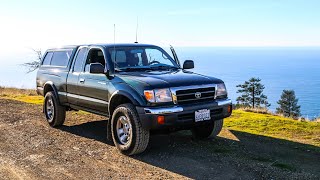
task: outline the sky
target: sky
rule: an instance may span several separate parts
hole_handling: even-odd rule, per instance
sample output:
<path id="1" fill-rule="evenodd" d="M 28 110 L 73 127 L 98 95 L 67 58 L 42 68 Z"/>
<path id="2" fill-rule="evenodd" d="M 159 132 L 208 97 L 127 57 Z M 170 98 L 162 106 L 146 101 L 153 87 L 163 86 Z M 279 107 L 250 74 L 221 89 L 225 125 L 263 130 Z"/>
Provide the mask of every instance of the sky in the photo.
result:
<path id="1" fill-rule="evenodd" d="M 43 49 L 64 45 L 91 43 L 114 43 L 114 23 L 115 25 L 116 42 L 135 42 L 137 18 L 138 20 L 138 41 L 142 43 L 149 43 L 159 45 L 190 46 L 305 46 L 320 46 L 320 1 L 316 0 L 226 0 L 193 1 L 189 0 L 163 0 L 159 1 L 143 0 L 126 1 L 84 0 L 65 1 L 61 0 L 31 0 L 25 1 L 1 0 L 0 13 L 0 21 L 1 25 L 0 32 L 1 47 L 0 57 L 7 53 L 18 51 L 30 51 L 30 48 Z"/>

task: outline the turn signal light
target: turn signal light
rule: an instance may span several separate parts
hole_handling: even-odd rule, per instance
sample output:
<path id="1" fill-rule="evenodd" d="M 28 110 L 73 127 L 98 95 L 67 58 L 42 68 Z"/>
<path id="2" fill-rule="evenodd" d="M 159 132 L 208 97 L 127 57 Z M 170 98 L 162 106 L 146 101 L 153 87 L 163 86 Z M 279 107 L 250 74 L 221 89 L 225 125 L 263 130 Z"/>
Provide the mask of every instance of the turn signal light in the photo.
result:
<path id="1" fill-rule="evenodd" d="M 145 89 L 144 94 L 146 98 L 149 102 L 155 102 L 154 91 L 152 90 L 146 90 Z"/>
<path id="2" fill-rule="evenodd" d="M 231 113 L 232 111 L 232 106 L 230 104 L 228 107 L 228 113 Z"/>
<path id="3" fill-rule="evenodd" d="M 162 126 L 165 122 L 165 117 L 163 116 L 158 116 L 157 120 L 158 124 L 162 124 Z"/>

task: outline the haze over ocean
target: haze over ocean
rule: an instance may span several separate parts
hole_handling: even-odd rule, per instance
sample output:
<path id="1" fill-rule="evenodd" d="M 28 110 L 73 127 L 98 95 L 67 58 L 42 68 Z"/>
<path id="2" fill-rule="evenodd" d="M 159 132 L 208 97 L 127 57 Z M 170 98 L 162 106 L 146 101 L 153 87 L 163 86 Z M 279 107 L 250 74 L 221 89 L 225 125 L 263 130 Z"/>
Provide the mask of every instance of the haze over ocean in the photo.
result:
<path id="1" fill-rule="evenodd" d="M 291 89 L 295 90 L 301 109 L 302 115 L 311 119 L 320 115 L 320 48 L 312 47 L 257 47 L 194 47 L 177 47 L 176 50 L 181 63 L 187 59 L 191 59 L 195 61 L 195 69 L 192 71 L 202 74 L 213 76 L 221 79 L 225 81 L 230 97 L 234 103 L 238 95 L 236 85 L 242 83 L 252 77 L 258 77 L 262 79 L 262 82 L 265 86 L 264 94 L 266 94 L 271 105 L 270 109 L 274 111 L 277 106 L 277 100 L 279 99 L 283 89 Z M 14 54 L 0 57 L 2 64 L 0 68 L 0 86 L 6 86 L 22 88 L 35 88 L 35 72 L 26 74 L 27 69 L 20 65 L 32 59 L 32 54 L 30 50 L 30 53 L 25 52 L 20 54 Z"/>
<path id="2" fill-rule="evenodd" d="M 230 97 L 234 103 L 238 95 L 236 85 L 240 84 L 252 77 L 259 77 L 265 86 L 264 94 L 268 96 L 268 99 L 271 104 L 270 110 L 274 111 L 279 104 L 275 103 L 279 100 L 283 89 L 291 89 L 295 90 L 301 109 L 302 115 L 311 119 L 320 116 L 320 48 L 310 47 L 304 47 L 300 48 L 296 47 L 284 48 L 286 47 L 274 48 L 269 47 L 267 48 L 260 47 L 248 48 L 226 48 L 180 48 L 177 50 L 180 57 L 180 61 L 183 59 L 195 59 L 195 72 L 220 78 L 225 81 Z"/>

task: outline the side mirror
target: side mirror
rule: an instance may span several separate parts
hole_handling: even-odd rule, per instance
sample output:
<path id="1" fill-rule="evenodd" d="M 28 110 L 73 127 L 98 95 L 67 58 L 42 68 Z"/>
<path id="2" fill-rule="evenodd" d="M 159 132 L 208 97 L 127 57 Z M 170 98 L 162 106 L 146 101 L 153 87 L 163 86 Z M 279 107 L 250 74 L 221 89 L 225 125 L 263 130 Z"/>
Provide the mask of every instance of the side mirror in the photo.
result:
<path id="1" fill-rule="evenodd" d="M 194 62 L 191 60 L 185 60 L 183 64 L 183 69 L 193 69 L 194 67 Z"/>
<path id="2" fill-rule="evenodd" d="M 100 63 L 90 63 L 90 65 L 89 72 L 95 74 L 103 74 L 105 73 L 104 66 Z"/>

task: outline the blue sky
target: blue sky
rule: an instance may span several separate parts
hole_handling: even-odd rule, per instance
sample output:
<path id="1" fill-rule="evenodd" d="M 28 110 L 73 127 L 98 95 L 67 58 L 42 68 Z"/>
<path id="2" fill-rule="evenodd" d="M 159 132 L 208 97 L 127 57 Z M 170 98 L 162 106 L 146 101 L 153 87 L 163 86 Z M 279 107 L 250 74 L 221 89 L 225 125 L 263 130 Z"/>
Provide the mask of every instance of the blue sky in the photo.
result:
<path id="1" fill-rule="evenodd" d="M 163 45 L 171 44 L 177 46 L 320 46 L 320 1 L 312 0 L 229 0 L 193 1 L 195 0 L 171 1 L 164 0 L 158 1 L 144 1 L 140 0 L 130 1 L 102 1 L 95 0 L 87 1 L 63 1 L 59 0 L 49 1 L 42 0 L 16 1 L 1 1 L 0 12 L 0 20 L 1 26 L 0 30 L 1 48 L 12 52 L 10 46 L 18 44 L 21 48 L 29 47 L 46 49 L 47 47 L 71 44 L 113 42 L 113 24 L 116 24 L 116 42 L 134 42 L 137 16 L 139 20 L 138 38 L 139 42 Z"/>
<path id="2" fill-rule="evenodd" d="M 45 50 L 50 47 L 54 47 L 62 45 L 93 43 L 113 43 L 113 25 L 116 24 L 116 42 L 135 42 L 136 19 L 139 18 L 139 42 L 166 46 L 170 44 L 174 46 L 224 46 L 239 47 L 250 46 L 320 46 L 320 0 L 212 0 L 208 1 L 202 0 L 163 0 L 159 1 L 151 0 L 124 0 L 120 1 L 92 0 L 30 0 L 26 1 L 8 0 L 0 0 L 0 61 L 2 65 L 0 69 L 0 85 L 23 87 L 34 87 L 35 73 L 25 74 L 26 70 L 19 65 L 35 59 L 34 54 L 30 48 Z M 184 56 L 178 52 L 179 57 Z"/>

